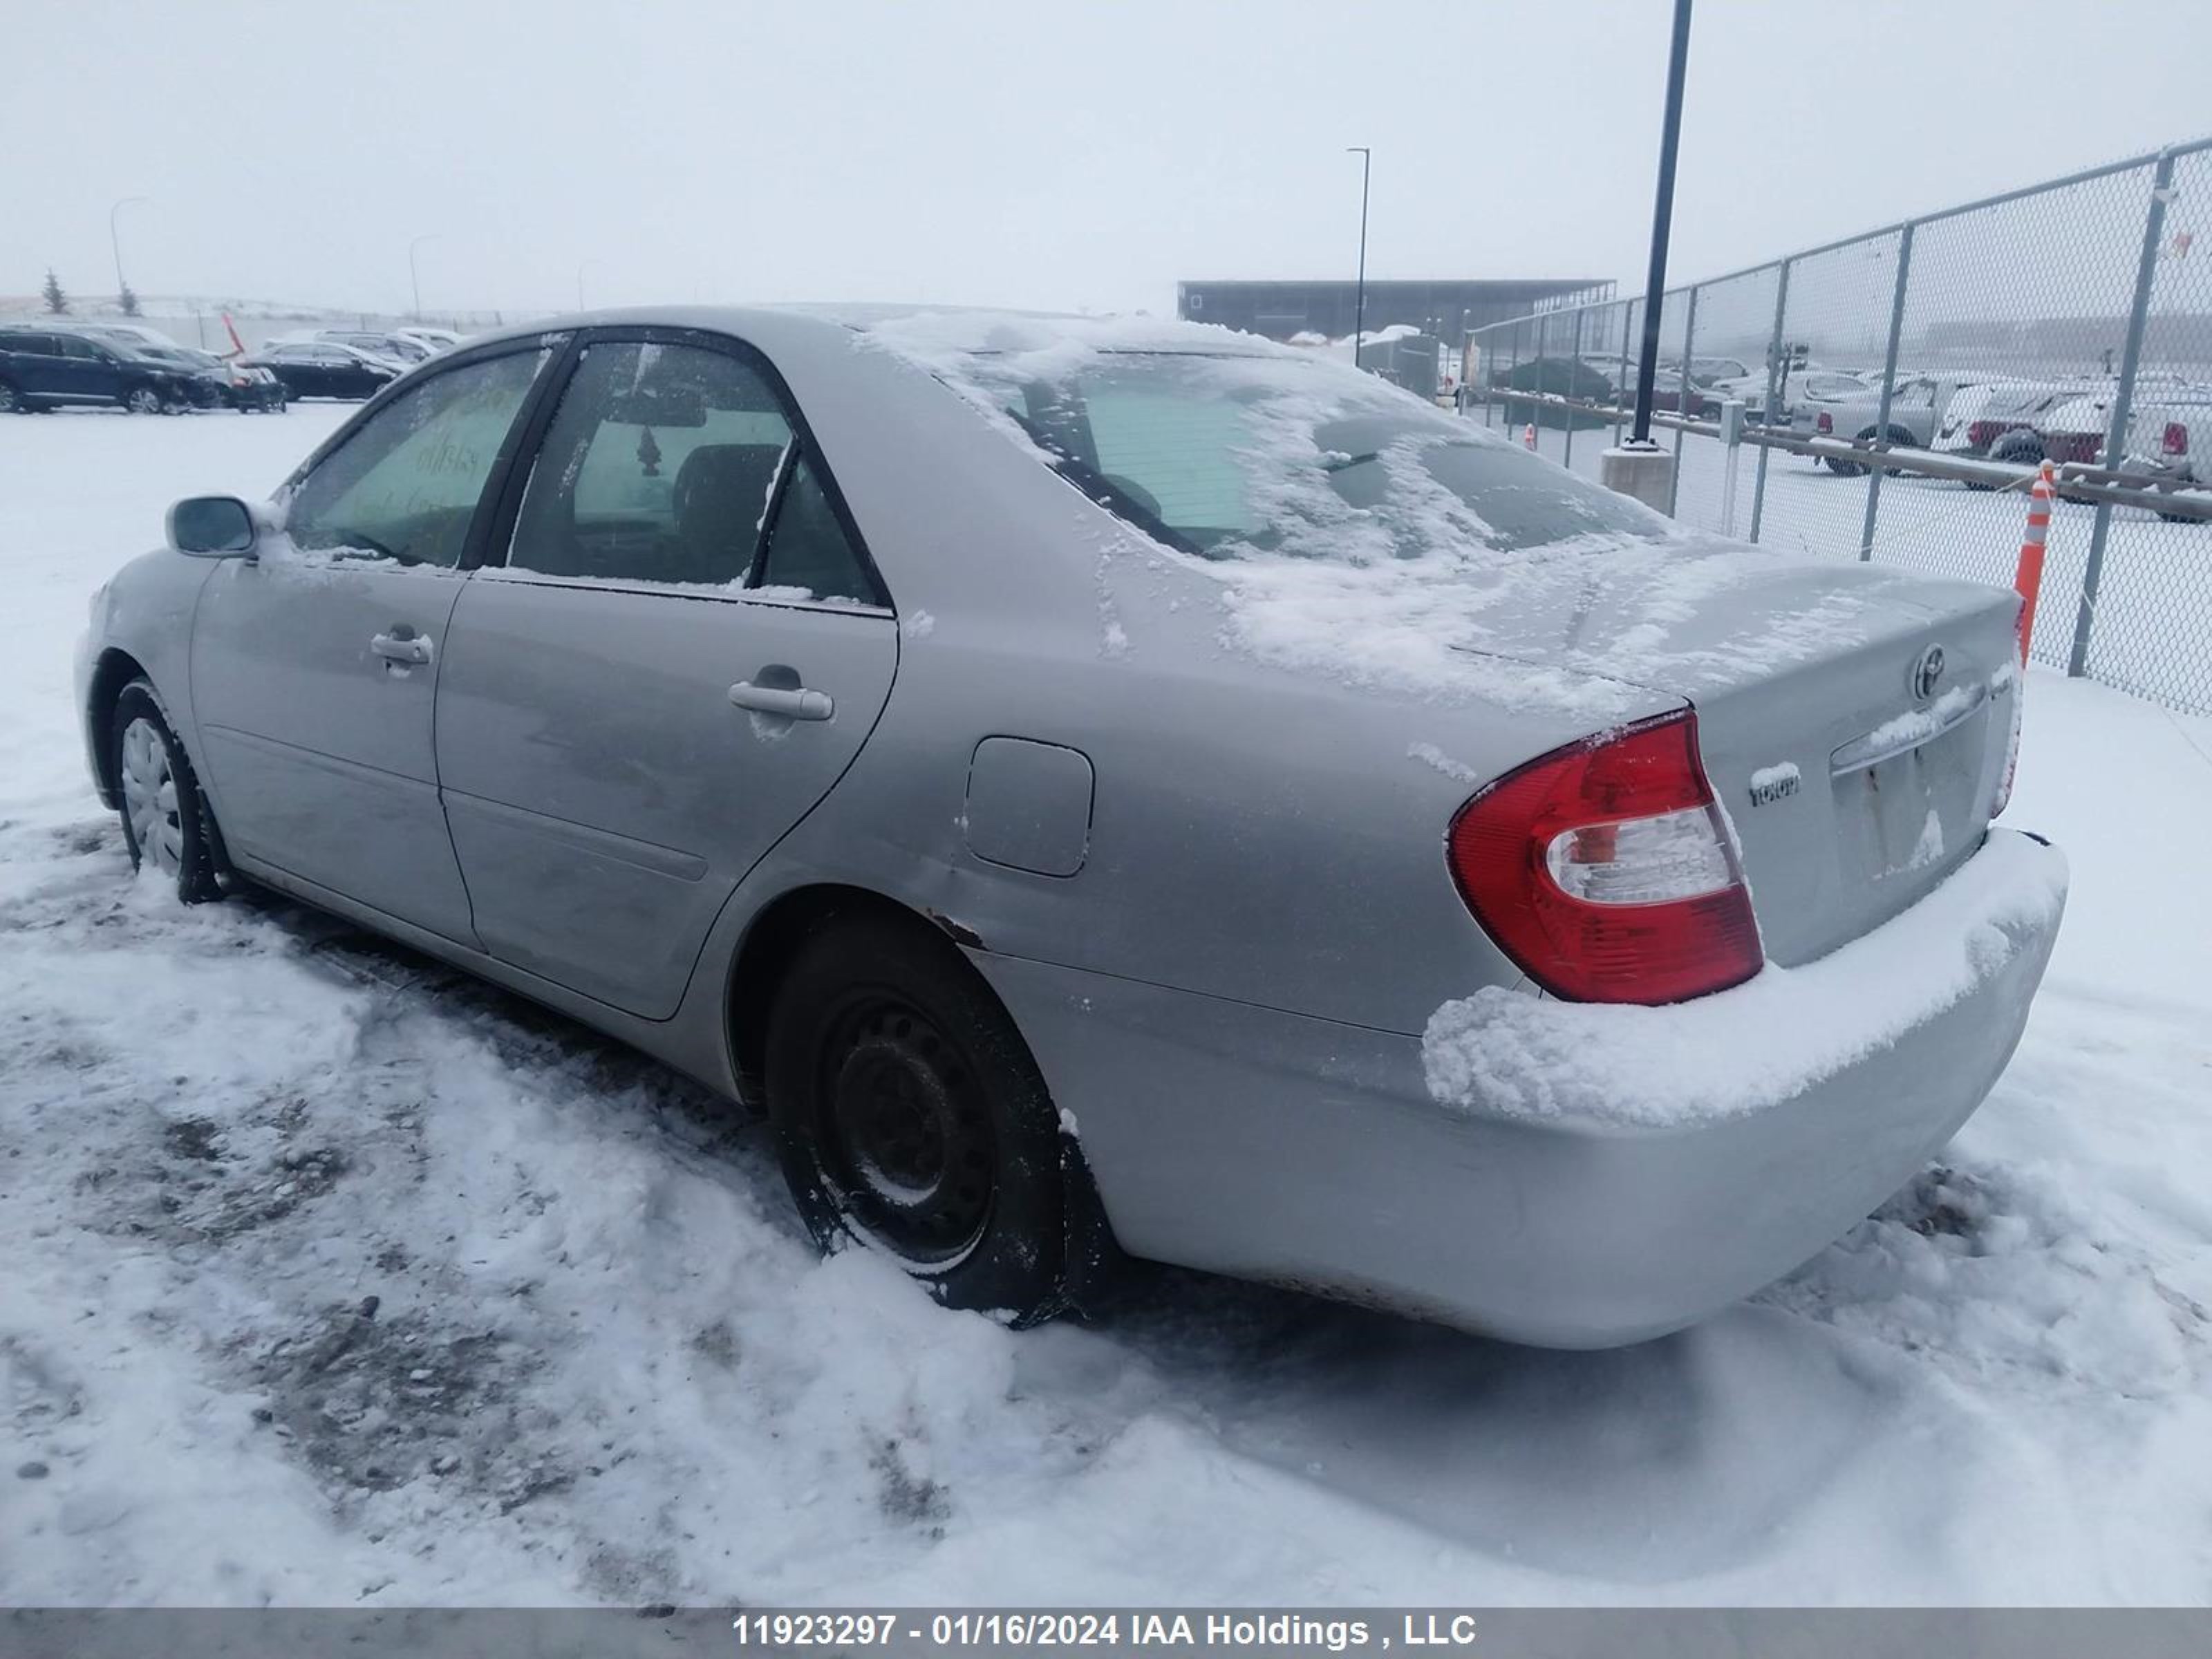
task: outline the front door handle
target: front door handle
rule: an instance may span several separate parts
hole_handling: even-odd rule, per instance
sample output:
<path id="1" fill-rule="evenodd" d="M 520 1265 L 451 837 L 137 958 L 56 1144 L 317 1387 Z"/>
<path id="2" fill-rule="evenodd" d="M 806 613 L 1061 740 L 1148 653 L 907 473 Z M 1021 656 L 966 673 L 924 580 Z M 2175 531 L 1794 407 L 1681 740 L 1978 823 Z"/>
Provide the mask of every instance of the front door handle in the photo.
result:
<path id="1" fill-rule="evenodd" d="M 370 648 L 374 653 L 391 662 L 419 665 L 430 664 L 433 657 L 432 641 L 427 637 L 403 626 L 403 631 L 376 634 L 370 641 Z"/>
<path id="2" fill-rule="evenodd" d="M 728 699 L 732 705 L 752 711 L 793 720 L 827 720 L 835 710 L 832 697 L 823 691 L 800 687 L 788 688 L 758 684 L 742 680 L 728 688 Z"/>

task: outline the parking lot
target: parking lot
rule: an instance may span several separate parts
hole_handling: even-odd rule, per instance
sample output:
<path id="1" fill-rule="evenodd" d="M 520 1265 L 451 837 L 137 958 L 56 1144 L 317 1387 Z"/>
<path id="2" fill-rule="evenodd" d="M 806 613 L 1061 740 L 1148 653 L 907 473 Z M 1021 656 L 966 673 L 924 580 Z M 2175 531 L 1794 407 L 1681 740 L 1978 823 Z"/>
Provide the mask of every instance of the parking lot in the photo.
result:
<path id="1" fill-rule="evenodd" d="M 1263 1602 L 2167 1602 L 2200 1600 L 2212 1565 L 2212 940 L 2201 927 L 2200 826 L 2212 813 L 2212 723 L 2042 671 L 2032 674 L 2013 824 L 2048 834 L 2074 861 L 2074 898 L 2049 980 L 2011 1069 L 1939 1165 L 1786 1281 L 1686 1334 L 1611 1353 L 1545 1353 L 1192 1273 L 1146 1273 L 1097 1322 L 1022 1332 L 937 1307 L 897 1272 L 859 1253 L 820 1261 L 791 1212 L 766 1135 L 675 1077 L 560 1019 L 284 902 L 243 899 L 189 911 L 130 875 L 119 828 L 91 795 L 69 696 L 70 653 L 91 592 L 125 556 L 158 543 L 166 504 L 185 492 L 266 493 L 349 409 L 310 404 L 276 418 L 60 413 L 0 428 L 0 572 L 13 596 L 0 736 L 0 1387 L 13 1449 L 0 1479 L 0 1596 L 12 1601 L 387 1604 L 827 1599 Z M 2002 577 L 2018 541 L 2019 502 L 1929 488 L 1926 524 Z M 1778 458 L 1780 489 L 1818 492 L 1828 478 Z M 2057 569 L 2045 625 L 2071 623 Z"/>

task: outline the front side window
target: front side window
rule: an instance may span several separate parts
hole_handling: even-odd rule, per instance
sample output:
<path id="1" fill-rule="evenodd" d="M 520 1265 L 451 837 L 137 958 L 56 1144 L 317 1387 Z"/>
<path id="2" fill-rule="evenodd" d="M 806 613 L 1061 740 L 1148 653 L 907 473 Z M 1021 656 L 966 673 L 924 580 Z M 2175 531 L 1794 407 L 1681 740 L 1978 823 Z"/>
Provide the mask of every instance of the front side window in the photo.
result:
<path id="1" fill-rule="evenodd" d="M 726 353 L 680 344 L 629 342 L 591 345 L 565 390 L 526 491 L 507 561 L 508 568 L 550 575 L 742 588 L 750 579 L 772 501 L 793 444 L 793 429 L 774 391 L 756 370 Z"/>
<path id="2" fill-rule="evenodd" d="M 500 451 L 547 350 L 519 352 L 462 366 L 418 382 L 380 409 L 301 481 L 287 506 L 287 532 L 301 549 L 394 559 L 406 564 L 456 565 L 465 550 L 469 526 Z"/>

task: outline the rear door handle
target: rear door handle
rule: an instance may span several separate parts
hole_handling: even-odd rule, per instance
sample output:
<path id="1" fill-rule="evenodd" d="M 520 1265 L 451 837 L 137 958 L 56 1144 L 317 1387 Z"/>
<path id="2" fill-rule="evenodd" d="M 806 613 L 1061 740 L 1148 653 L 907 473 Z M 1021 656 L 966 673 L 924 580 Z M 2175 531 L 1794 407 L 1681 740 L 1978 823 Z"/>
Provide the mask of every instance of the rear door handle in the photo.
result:
<path id="1" fill-rule="evenodd" d="M 817 690 L 760 685 L 744 680 L 728 688 L 728 699 L 732 705 L 752 711 L 795 720 L 823 721 L 830 718 L 835 709 L 831 696 Z"/>
<path id="2" fill-rule="evenodd" d="M 403 634 L 380 633 L 374 635 L 370 642 L 370 648 L 374 653 L 389 661 L 418 665 L 430 664 L 433 655 L 432 641 L 426 636 L 410 631 Z"/>

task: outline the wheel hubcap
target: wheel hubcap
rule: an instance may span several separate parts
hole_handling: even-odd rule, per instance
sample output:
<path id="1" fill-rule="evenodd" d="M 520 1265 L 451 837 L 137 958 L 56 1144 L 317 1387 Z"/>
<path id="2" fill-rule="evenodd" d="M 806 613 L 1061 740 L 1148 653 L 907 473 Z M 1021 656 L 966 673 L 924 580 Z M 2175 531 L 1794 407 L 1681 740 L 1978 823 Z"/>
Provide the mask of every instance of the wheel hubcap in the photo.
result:
<path id="1" fill-rule="evenodd" d="M 834 1021 L 824 1051 L 817 1143 L 827 1179 L 848 1218 L 866 1233 L 910 1262 L 944 1264 L 965 1254 L 982 1234 L 993 1205 L 994 1142 L 979 1081 L 934 1024 L 910 1005 L 884 994 L 870 994 Z"/>
<path id="2" fill-rule="evenodd" d="M 167 873 L 179 870 L 182 862 L 183 830 L 179 811 L 177 787 L 165 741 L 151 720 L 139 716 L 125 727 L 121 743 L 122 782 L 125 813 L 139 857 Z"/>

